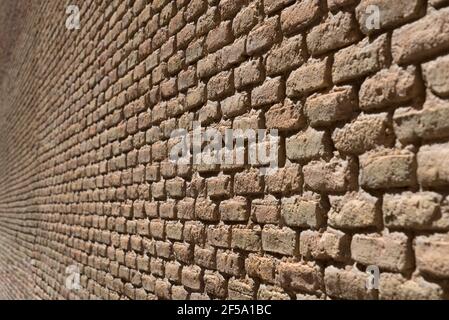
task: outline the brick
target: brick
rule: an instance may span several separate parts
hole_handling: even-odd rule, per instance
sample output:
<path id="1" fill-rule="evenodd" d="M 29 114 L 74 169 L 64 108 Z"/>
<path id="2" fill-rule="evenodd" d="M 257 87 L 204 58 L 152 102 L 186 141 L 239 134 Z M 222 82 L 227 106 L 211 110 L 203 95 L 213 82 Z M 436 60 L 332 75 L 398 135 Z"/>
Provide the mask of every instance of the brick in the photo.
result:
<path id="1" fill-rule="evenodd" d="M 277 40 L 279 36 L 279 21 L 277 17 L 273 17 L 268 19 L 261 25 L 252 30 L 249 34 L 247 38 L 246 49 L 248 54 L 251 55 L 262 52 L 267 51 Z"/>
<path id="2" fill-rule="evenodd" d="M 446 31 L 449 25 L 449 9 L 434 10 L 421 19 L 397 29 L 393 32 L 391 48 L 394 62 L 401 64 L 407 64 L 416 61 L 421 61 L 425 59 L 430 58 L 449 48 L 448 38 L 449 36 Z"/>
<path id="3" fill-rule="evenodd" d="M 229 197 L 231 193 L 231 187 L 232 189 L 231 181 L 231 177 L 226 175 L 222 175 L 222 176 L 213 177 L 209 178 L 206 180 L 207 190 L 207 194 L 212 198 Z"/>
<path id="4" fill-rule="evenodd" d="M 317 194 L 305 193 L 301 196 L 295 196 L 288 198 L 283 198 L 282 201 L 281 211 L 282 217 L 286 225 L 294 227 L 305 227 L 318 228 L 325 222 L 324 216 L 326 212 L 325 208 L 320 196 Z"/>
<path id="5" fill-rule="evenodd" d="M 301 169 L 299 165 L 290 165 L 283 168 L 279 168 L 273 173 L 265 176 L 265 180 L 266 190 L 270 193 L 276 194 L 281 194 L 285 195 L 293 192 L 297 192 L 301 191 L 302 183 L 303 183 L 302 178 Z"/>
<path id="6" fill-rule="evenodd" d="M 242 257 L 239 253 L 229 252 L 231 251 L 217 250 L 217 270 L 228 275 L 241 276 L 244 264 L 244 261 Z M 229 286 L 228 289 L 229 291 Z"/>
<path id="7" fill-rule="evenodd" d="M 279 10 L 289 4 L 295 1 L 293 0 L 265 0 L 264 2 L 263 0 L 264 8 L 264 12 L 267 14 L 271 14 Z"/>
<path id="8" fill-rule="evenodd" d="M 256 293 L 256 285 L 253 279 L 247 278 L 240 279 L 233 277 L 229 279 L 228 286 L 228 296 L 229 300 L 254 300 Z"/>
<path id="9" fill-rule="evenodd" d="M 352 86 L 343 86 L 341 87 L 335 87 L 327 93 L 319 94 L 314 94 L 307 99 L 304 110 L 307 117 L 310 121 L 311 126 L 315 127 L 332 125 L 335 122 L 348 119 L 356 108 L 357 104 L 357 96 Z"/>
<path id="10" fill-rule="evenodd" d="M 206 42 L 205 42 L 208 52 L 213 52 L 219 49 L 228 44 L 232 43 L 233 39 L 232 29 L 232 25 L 230 21 L 223 22 L 213 30 L 209 32 L 206 38 Z"/>
<path id="11" fill-rule="evenodd" d="M 221 108 L 222 112 L 225 117 L 232 117 L 243 114 L 247 111 L 250 105 L 250 103 L 249 98 L 247 93 L 243 92 L 244 93 L 236 93 L 236 94 L 232 96 L 227 98 L 221 102 Z"/>
<path id="12" fill-rule="evenodd" d="M 258 107 L 271 104 L 278 103 L 284 98 L 285 86 L 280 77 L 276 77 L 278 78 L 268 79 L 261 85 L 253 89 L 251 93 L 251 105 L 254 107 Z"/>
<path id="13" fill-rule="evenodd" d="M 392 146 L 394 139 L 392 126 L 387 113 L 380 113 L 371 115 L 361 114 L 355 119 L 341 128 L 336 128 L 332 135 L 332 139 L 337 150 L 343 153 L 361 154 L 377 147 L 378 146 Z"/>
<path id="14" fill-rule="evenodd" d="M 182 269 L 182 279 L 181 281 L 184 286 L 193 290 L 200 290 L 202 286 L 203 278 L 203 273 L 200 267 L 196 266 L 184 266 Z"/>
<path id="15" fill-rule="evenodd" d="M 235 175 L 234 188 L 234 192 L 238 195 L 247 195 L 258 194 L 263 192 L 263 177 L 259 173 L 258 169 L 252 169 L 245 172 L 238 173 Z"/>
<path id="16" fill-rule="evenodd" d="M 264 74 L 263 65 L 261 60 L 252 60 L 242 64 L 241 66 L 237 67 L 234 71 L 235 86 L 237 89 L 241 89 L 244 87 L 258 84 L 262 82 L 264 78 Z"/>
<path id="17" fill-rule="evenodd" d="M 205 12 L 207 8 L 207 1 L 205 0 L 192 0 L 188 5 L 186 8 L 184 16 L 185 16 L 186 21 L 191 22 L 189 21 L 193 21 L 198 18 L 201 14 Z"/>
<path id="18" fill-rule="evenodd" d="M 297 3 L 283 10 L 282 10 L 280 18 L 283 33 L 284 32 L 289 34 L 300 31 L 307 27 L 312 23 L 319 17 L 320 13 L 320 8 L 318 0 L 305 0 Z"/>
<path id="19" fill-rule="evenodd" d="M 380 28 L 382 30 L 388 28 L 404 24 L 418 17 L 422 11 L 423 7 L 423 2 L 419 0 L 403 1 L 405 2 L 399 1 L 394 3 L 390 3 L 380 0 L 362 0 L 360 4 L 356 8 L 356 16 L 362 31 L 366 34 L 377 32 Z M 379 26 L 374 25 L 369 21 L 372 14 L 369 6 L 375 6 L 378 8 L 381 15 L 379 21 Z"/>
<path id="20" fill-rule="evenodd" d="M 426 63 L 422 65 L 423 73 L 424 78 L 428 88 L 429 88 L 437 95 L 445 98 L 449 97 L 449 80 L 444 76 L 449 70 L 449 54 L 438 58 L 432 61 Z"/>
<path id="21" fill-rule="evenodd" d="M 393 124 L 395 133 L 399 140 L 404 143 L 418 141 L 421 139 L 436 139 L 449 137 L 448 124 L 446 120 L 449 112 L 449 103 L 443 100 L 429 98 L 425 103 L 422 109 L 419 110 L 411 107 L 400 108 L 396 110 L 393 116 Z"/>
<path id="22" fill-rule="evenodd" d="M 281 262 L 277 267 L 277 271 L 278 275 L 277 280 L 280 286 L 292 290 L 296 290 L 304 292 L 313 293 L 317 292 L 322 290 L 324 286 L 323 276 L 323 272 L 320 266 L 310 263 L 297 263 Z"/>
<path id="23" fill-rule="evenodd" d="M 203 248 L 198 246 L 195 246 L 194 253 L 194 258 L 195 264 L 199 265 L 199 266 L 211 269 L 215 269 L 215 259 L 216 251 L 217 250 L 212 247 L 207 247 Z"/>
<path id="24" fill-rule="evenodd" d="M 350 159 L 342 159 L 339 157 L 334 157 L 328 162 L 321 160 L 315 160 L 304 166 L 303 169 L 304 180 L 307 187 L 314 191 L 321 192 L 342 192 L 351 188 L 355 182 L 354 169 L 355 169 L 353 161 Z"/>
<path id="25" fill-rule="evenodd" d="M 201 220 L 208 221 L 217 221 L 218 219 L 218 208 L 216 204 L 212 201 L 210 199 L 206 199 L 198 198 L 195 203 L 195 214 L 196 218 Z"/>
<path id="26" fill-rule="evenodd" d="M 225 221 L 236 222 L 243 222 L 248 220 L 249 216 L 249 206 L 247 200 L 243 197 L 235 197 L 228 200 L 221 201 L 219 207 L 219 211 L 221 220 Z"/>
<path id="27" fill-rule="evenodd" d="M 301 104 L 292 102 L 291 100 L 287 98 L 282 102 L 272 106 L 265 114 L 266 122 L 266 127 L 269 129 L 276 129 L 280 131 L 288 131 L 298 129 L 302 127 L 305 123 L 305 118 L 303 113 L 303 109 Z"/>
<path id="28" fill-rule="evenodd" d="M 422 230 L 445 229 L 449 229 L 449 217 L 442 203 L 443 197 L 437 193 L 431 192 L 421 192 L 417 193 L 407 192 L 399 194 L 385 194 L 383 200 L 384 225 L 391 229 L 403 229 Z"/>
<path id="29" fill-rule="evenodd" d="M 379 299 L 384 300 L 440 300 L 444 298 L 443 290 L 440 285 L 427 281 L 421 277 L 417 277 L 409 280 L 399 274 L 387 273 L 382 273 L 379 280 Z"/>
<path id="30" fill-rule="evenodd" d="M 391 106 L 392 105 L 404 103 L 414 98 L 419 92 L 419 87 L 416 75 L 416 71 L 415 67 L 411 66 L 405 69 L 401 68 L 395 65 L 387 69 L 382 70 L 373 76 L 365 80 L 360 89 L 359 94 L 360 106 L 363 110 L 373 110 Z"/>
<path id="31" fill-rule="evenodd" d="M 207 12 L 200 17 L 199 18 L 197 22 L 196 30 L 197 36 L 201 36 L 206 34 L 213 29 L 219 24 L 219 11 L 217 7 L 212 7 L 207 10 Z"/>
<path id="32" fill-rule="evenodd" d="M 356 269 L 339 269 L 333 266 L 330 266 L 325 269 L 324 278 L 326 293 L 331 297 L 342 299 L 361 300 L 372 300 L 376 299 L 377 295 L 375 290 L 366 290 L 367 273 L 364 273 Z"/>
<path id="33" fill-rule="evenodd" d="M 283 290 L 273 286 L 267 286 L 263 284 L 259 286 L 259 289 L 257 293 L 257 299 L 260 300 L 289 300 L 291 299 L 289 295 L 283 291 Z"/>
<path id="34" fill-rule="evenodd" d="M 421 147 L 418 153 L 417 157 L 418 171 L 417 169 L 418 180 L 421 185 L 425 187 L 438 187 L 447 186 L 449 183 L 449 179 L 448 160 L 447 155 L 449 154 L 448 143 L 444 144 L 437 144 Z"/>
<path id="35" fill-rule="evenodd" d="M 273 197 L 269 196 L 262 199 L 256 199 L 252 200 L 251 207 L 251 212 L 252 220 L 258 223 L 271 223 L 276 224 L 279 222 L 280 214 L 280 210 L 279 201 Z"/>
<path id="36" fill-rule="evenodd" d="M 192 243 L 203 243 L 205 239 L 205 227 L 202 222 L 196 221 L 186 221 L 184 224 L 183 234 L 183 238 L 185 242 Z"/>
<path id="37" fill-rule="evenodd" d="M 227 69 L 232 66 L 240 63 L 245 60 L 246 56 L 246 38 L 240 38 L 233 43 L 223 48 L 217 52 L 219 64 L 223 69 Z"/>
<path id="38" fill-rule="evenodd" d="M 324 22 L 313 28 L 307 35 L 307 47 L 312 55 L 319 55 L 328 52 L 328 51 L 342 48 L 352 44 L 360 40 L 361 36 L 357 30 L 354 17 L 349 13 L 340 11 L 334 15 L 335 14 L 330 13 Z"/>
<path id="39" fill-rule="evenodd" d="M 249 32 L 258 22 L 260 6 L 260 2 L 255 2 L 250 4 L 239 12 L 237 14 L 233 20 L 232 26 L 233 32 L 236 37 Z"/>
<path id="40" fill-rule="evenodd" d="M 332 78 L 334 82 L 338 84 L 352 80 L 361 78 L 377 72 L 385 66 L 387 62 L 387 37 L 383 35 L 371 41 L 367 38 L 349 47 L 343 49 L 337 52 L 334 57 L 334 61 L 332 71 Z"/>
<path id="41" fill-rule="evenodd" d="M 434 234 L 436 235 L 424 236 L 417 236 L 414 242 L 414 248 L 416 260 L 416 266 L 421 272 L 426 273 L 438 278 L 447 278 L 449 274 L 449 258 L 447 254 L 449 247 L 449 238 L 447 234 Z"/>
<path id="42" fill-rule="evenodd" d="M 306 258 L 321 259 L 331 259 L 339 261 L 345 261 L 348 257 L 350 242 L 350 237 L 344 233 L 340 231 L 330 229 L 322 233 L 316 231 L 308 230 L 301 232 L 299 241 L 300 245 L 300 255 Z"/>
<path id="43" fill-rule="evenodd" d="M 379 227 L 381 220 L 381 216 L 380 203 L 378 198 L 374 197 L 367 193 L 362 192 L 358 193 L 353 191 L 342 196 L 331 196 L 329 197 L 331 208 L 328 213 L 329 225 L 341 229 L 356 229 L 374 227 Z"/>
<path id="44" fill-rule="evenodd" d="M 267 74 L 271 76 L 278 75 L 291 70 L 298 67 L 303 64 L 306 60 L 305 53 L 305 47 L 303 37 L 300 35 L 294 37 L 286 39 L 281 43 L 277 46 L 270 50 L 267 56 L 266 65 Z"/>
<path id="45" fill-rule="evenodd" d="M 232 71 L 230 72 L 223 72 L 218 74 L 210 79 L 207 85 L 207 90 L 208 98 L 212 100 L 216 100 L 227 96 L 231 94 L 233 90 L 234 86 L 234 76 Z"/>
<path id="46" fill-rule="evenodd" d="M 298 250 L 298 236 L 295 231 L 287 227 L 281 228 L 276 227 L 268 225 L 263 227 L 262 234 L 262 246 L 264 251 L 286 255 L 295 255 Z"/>
<path id="47" fill-rule="evenodd" d="M 380 268 L 384 268 L 388 270 L 399 272 L 404 272 L 412 267 L 412 256 L 411 247 L 409 244 L 408 237 L 402 233 L 391 233 L 381 236 L 374 234 L 365 235 L 361 234 L 357 234 L 353 236 L 351 244 L 351 255 L 354 260 L 363 264 L 370 265 L 376 265 Z"/>
<path id="48" fill-rule="evenodd" d="M 330 61 L 327 57 L 323 59 L 309 59 L 309 61 L 291 73 L 286 82 L 286 93 L 288 97 L 294 97 L 306 95 L 315 91 L 326 88 L 330 85 Z"/>
<path id="49" fill-rule="evenodd" d="M 219 298 L 225 298 L 227 294 L 227 280 L 219 273 L 206 270 L 204 276 L 204 281 L 205 291 L 210 295 L 215 296 Z"/>
<path id="50" fill-rule="evenodd" d="M 408 150 L 394 149 L 381 149 L 377 150 L 374 150 L 360 156 L 360 166 L 361 170 L 359 179 L 362 187 L 370 189 L 399 188 L 413 186 L 416 182 L 415 156 L 414 153 Z"/>
<path id="51" fill-rule="evenodd" d="M 207 231 L 207 237 L 208 241 L 211 245 L 223 248 L 229 248 L 231 239 L 231 231 L 230 226 L 220 225 L 216 226 L 208 226 Z"/>
<path id="52" fill-rule="evenodd" d="M 232 227 L 231 247 L 239 249 L 246 251 L 260 251 L 262 246 L 261 241 L 261 234 L 260 230 L 254 229 L 238 228 L 234 227 L 233 229 Z"/>
<path id="53" fill-rule="evenodd" d="M 329 157 L 331 149 L 330 138 L 328 134 L 324 131 L 318 131 L 314 129 L 309 127 L 309 128 L 291 137 L 286 139 L 286 154 L 287 158 L 293 161 L 298 161 L 305 162 L 314 159 Z"/>
<path id="54" fill-rule="evenodd" d="M 274 259 L 268 257 L 264 257 L 253 254 L 249 254 L 245 261 L 245 269 L 249 276 L 258 278 L 263 281 L 269 282 L 270 283 L 274 283 L 275 279 L 275 273 L 276 263 Z"/>

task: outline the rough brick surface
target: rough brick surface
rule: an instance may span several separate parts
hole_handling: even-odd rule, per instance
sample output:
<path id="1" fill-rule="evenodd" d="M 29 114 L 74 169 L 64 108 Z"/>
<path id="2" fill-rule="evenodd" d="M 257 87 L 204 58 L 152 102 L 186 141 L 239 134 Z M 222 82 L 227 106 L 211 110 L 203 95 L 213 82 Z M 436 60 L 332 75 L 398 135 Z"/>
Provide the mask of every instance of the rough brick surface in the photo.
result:
<path id="1" fill-rule="evenodd" d="M 65 25 L 67 1 L 1 0 L 0 5 L 0 299 L 312 299 L 449 299 L 449 0 L 182 0 L 70 1 L 80 9 L 80 29 L 68 30 Z M 197 122 L 204 132 L 218 131 L 216 156 L 226 155 L 228 148 L 220 145 L 229 130 L 267 129 L 260 137 L 276 136 L 277 167 L 267 171 L 268 159 L 253 159 L 253 152 L 269 151 L 268 143 L 253 144 L 249 136 L 241 138 L 242 163 L 218 163 L 174 162 L 172 151 L 188 140 L 172 134 L 184 131 L 195 135 Z M 368 268 L 373 265 L 380 267 L 379 289 L 367 289 Z M 80 290 L 72 290 L 65 285 L 71 268 L 80 274 Z M 373 6 L 380 8 L 379 25 L 373 29 Z M 202 140 L 198 147 L 206 152 L 210 141 Z M 197 145 L 186 148 L 193 152 Z"/>

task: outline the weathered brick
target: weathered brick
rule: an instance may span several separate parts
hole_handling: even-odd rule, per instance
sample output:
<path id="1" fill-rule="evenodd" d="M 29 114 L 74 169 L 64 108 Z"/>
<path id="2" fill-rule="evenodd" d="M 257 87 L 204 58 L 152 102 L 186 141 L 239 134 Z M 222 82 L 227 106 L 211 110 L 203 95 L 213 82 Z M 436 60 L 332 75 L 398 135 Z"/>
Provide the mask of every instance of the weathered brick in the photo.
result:
<path id="1" fill-rule="evenodd" d="M 285 86 L 280 77 L 276 77 L 278 78 L 268 79 L 261 85 L 253 89 L 251 93 L 251 105 L 254 107 L 258 107 L 271 104 L 278 103 L 284 98 Z"/>
<path id="2" fill-rule="evenodd" d="M 314 293 L 322 290 L 324 286 L 323 276 L 323 272 L 320 266 L 310 263 L 297 263 L 281 262 L 277 267 L 277 271 L 278 275 L 277 280 L 280 286 L 292 290 L 297 290 L 305 292 Z"/>
<path id="3" fill-rule="evenodd" d="M 262 199 L 256 199 L 252 200 L 251 207 L 251 214 L 252 218 L 255 222 L 264 224 L 265 223 L 271 223 L 275 224 L 279 222 L 280 210 L 279 202 L 275 197 L 269 196 Z"/>
<path id="4" fill-rule="evenodd" d="M 234 192 L 238 195 L 245 195 L 258 194 L 263 192 L 263 177 L 259 173 L 258 169 L 253 169 L 248 171 L 235 174 L 234 188 Z"/>
<path id="5" fill-rule="evenodd" d="M 447 186 L 449 183 L 449 168 L 448 164 L 449 160 L 448 156 L 449 154 L 449 144 L 436 144 L 428 146 L 424 146 L 420 148 L 417 158 L 418 170 L 417 169 L 418 180 L 421 185 L 427 187 L 434 187 Z"/>
<path id="6" fill-rule="evenodd" d="M 309 59 L 309 61 L 291 73 L 287 80 L 286 84 L 287 96 L 291 97 L 302 96 L 327 87 L 330 85 L 330 61 L 327 57 L 323 59 Z"/>
<path id="7" fill-rule="evenodd" d="M 288 255 L 293 255 L 297 254 L 298 248 L 298 237 L 297 233 L 293 230 L 286 227 L 280 228 L 268 225 L 265 225 L 262 231 L 262 246 L 264 251 L 281 254 Z"/>
<path id="8" fill-rule="evenodd" d="M 294 227 L 304 227 L 319 228 L 324 223 L 325 219 L 324 217 L 326 212 L 324 204 L 321 198 L 318 194 L 305 193 L 301 196 L 295 196 L 288 198 L 283 198 L 282 201 L 281 211 L 282 217 L 286 225 Z"/>
<path id="9" fill-rule="evenodd" d="M 251 55 L 268 50 L 279 37 L 279 20 L 276 16 L 267 20 L 261 25 L 252 30 L 249 34 L 247 38 L 246 49 L 248 54 Z"/>
<path id="10" fill-rule="evenodd" d="M 339 49 L 359 41 L 361 37 L 357 30 L 354 16 L 348 13 L 340 11 L 334 15 L 335 14 L 330 13 L 324 22 L 313 28 L 307 35 L 307 47 L 312 55 L 319 55 L 327 52 L 331 50 Z"/>
<path id="11" fill-rule="evenodd" d="M 206 42 L 205 42 L 208 52 L 213 52 L 232 42 L 233 41 L 232 26 L 231 21 L 224 21 L 220 25 L 210 32 L 208 34 L 206 38 Z"/>
<path id="12" fill-rule="evenodd" d="M 274 173 L 269 174 L 265 176 L 265 180 L 266 190 L 270 193 L 276 193 L 285 195 L 286 194 L 300 191 L 303 183 L 302 178 L 301 169 L 299 165 L 293 164 L 282 168 L 278 168 Z"/>
<path id="13" fill-rule="evenodd" d="M 357 234 L 353 236 L 351 244 L 351 255 L 354 260 L 363 264 L 370 265 L 376 265 L 380 268 L 384 268 L 388 270 L 399 272 L 404 272 L 412 267 L 412 253 L 408 238 L 404 233 L 389 233 L 381 236 L 374 234 L 362 235 L 364 234 Z"/>
<path id="14" fill-rule="evenodd" d="M 427 273 L 433 276 L 443 278 L 447 278 L 449 274 L 449 257 L 447 253 L 449 249 L 449 238 L 447 234 L 437 234 L 429 236 L 417 236 L 414 242 L 414 246 L 417 268 L 422 272 Z"/>
<path id="15" fill-rule="evenodd" d="M 258 84 L 262 82 L 264 78 L 264 73 L 262 61 L 258 59 L 256 60 L 252 60 L 244 63 L 238 67 L 234 71 L 234 76 L 235 86 L 237 89 L 241 89 L 244 87 Z"/>
<path id="16" fill-rule="evenodd" d="M 298 103 L 293 102 L 287 98 L 282 102 L 274 105 L 265 113 L 266 125 L 267 129 L 276 129 L 280 131 L 288 131 L 298 129 L 305 124 L 305 118 L 303 114 L 303 110 L 302 106 Z"/>
<path id="17" fill-rule="evenodd" d="M 332 139 L 337 150 L 344 153 L 360 154 L 380 146 L 384 146 L 388 147 L 392 146 L 394 139 L 392 125 L 388 116 L 389 115 L 384 113 L 370 115 L 361 114 L 350 123 L 341 128 L 336 128 L 332 135 Z"/>
<path id="18" fill-rule="evenodd" d="M 247 200 L 243 197 L 234 197 L 234 198 L 220 202 L 219 208 L 220 218 L 225 221 L 240 222 L 247 221 L 249 217 L 249 206 Z"/>
<path id="19" fill-rule="evenodd" d="M 385 29 L 394 26 L 400 25 L 418 17 L 422 11 L 423 7 L 423 3 L 421 0 L 399 1 L 392 3 L 381 0 L 362 0 L 356 9 L 356 16 L 362 31 L 366 34 L 374 33 L 380 29 Z M 374 25 L 371 21 L 373 12 L 369 8 L 376 5 L 380 13 L 379 25 Z"/>
<path id="20" fill-rule="evenodd" d="M 352 86 L 343 86 L 341 87 L 335 87 L 329 92 L 321 94 L 315 94 L 307 98 L 305 106 L 305 113 L 310 121 L 311 126 L 317 127 L 330 125 L 336 122 L 350 118 L 353 111 L 357 106 L 357 97 L 355 91 Z"/>
<path id="21" fill-rule="evenodd" d="M 234 227 L 232 230 L 231 247 L 247 251 L 258 251 L 262 248 L 261 239 L 261 232 L 255 228 L 253 229 L 241 228 Z"/>
<path id="22" fill-rule="evenodd" d="M 449 125 L 446 120 L 449 113 L 449 103 L 446 101 L 433 98 L 429 98 L 425 103 L 422 109 L 419 110 L 412 107 L 398 108 L 393 116 L 393 124 L 396 135 L 401 142 L 413 142 L 422 139 L 435 139 L 444 138 L 449 136 Z"/>
<path id="23" fill-rule="evenodd" d="M 331 149 L 330 138 L 328 134 L 324 131 L 318 131 L 314 129 L 309 127 L 308 129 L 299 133 L 298 134 L 286 139 L 286 152 L 287 158 L 291 160 L 295 160 L 305 162 L 313 159 L 329 157 Z"/>
<path id="24" fill-rule="evenodd" d="M 417 193 L 405 192 L 401 194 L 388 194 L 384 195 L 383 205 L 384 221 L 385 225 L 390 228 L 425 229 L 449 228 L 449 218 L 440 205 L 442 201 L 442 196 L 433 192 L 423 192 Z"/>
<path id="25" fill-rule="evenodd" d="M 240 276 L 244 268 L 244 262 L 243 258 L 241 254 L 229 251 L 220 250 L 217 251 L 217 270 L 221 272 L 229 275 Z"/>
<path id="26" fill-rule="evenodd" d="M 350 242 L 350 237 L 346 234 L 340 231 L 330 229 L 322 233 L 316 231 L 308 230 L 301 232 L 299 241 L 300 245 L 300 253 L 302 257 L 317 259 L 333 259 L 339 261 L 345 261 L 348 257 Z"/>
<path id="27" fill-rule="evenodd" d="M 432 57 L 449 48 L 449 32 L 447 32 L 449 27 L 449 8 L 429 12 L 426 16 L 421 19 L 393 31 L 391 49 L 394 62 L 401 64 L 407 64 L 414 61 L 420 61 Z"/>
<path id="28" fill-rule="evenodd" d="M 354 162 L 350 158 L 345 160 L 338 157 L 334 157 L 328 162 L 321 160 L 316 160 L 311 162 L 303 167 L 304 180 L 307 187 L 314 191 L 321 192 L 342 192 L 351 188 L 354 184 L 356 176 L 354 176 L 355 167 L 354 166 Z"/>
<path id="29" fill-rule="evenodd" d="M 339 269 L 333 266 L 330 266 L 325 269 L 324 278 L 326 293 L 331 297 L 342 299 L 361 300 L 371 300 L 376 299 L 377 295 L 376 290 L 368 290 L 366 287 L 366 283 L 368 274 L 355 269 Z"/>
<path id="30" fill-rule="evenodd" d="M 426 63 L 422 65 L 423 73 L 424 78 L 427 85 L 434 93 L 441 97 L 447 98 L 449 95 L 449 79 L 445 76 L 449 71 L 449 54 L 438 58 L 432 61 Z"/>
<path id="31" fill-rule="evenodd" d="M 385 66 L 387 62 L 387 37 L 383 35 L 371 41 L 367 38 L 358 43 L 339 51 L 335 54 L 332 72 L 332 79 L 337 84 L 360 78 L 371 74 L 377 72 Z"/>
<path id="32" fill-rule="evenodd" d="M 274 283 L 275 279 L 275 273 L 276 263 L 274 259 L 267 257 L 263 257 L 253 254 L 249 254 L 245 261 L 245 269 L 249 276 L 258 278 L 262 280 L 270 283 Z"/>
<path id="33" fill-rule="evenodd" d="M 280 17 L 283 32 L 288 34 L 299 31 L 307 27 L 312 23 L 319 17 L 320 13 L 320 8 L 318 0 L 304 0 L 293 5 L 283 10 Z"/>
<path id="34" fill-rule="evenodd" d="M 379 281 L 379 299 L 384 300 L 440 300 L 444 298 L 443 288 L 435 283 L 429 282 L 421 277 L 417 277 L 410 279 L 405 279 L 401 274 L 385 273 L 381 273 Z"/>
<path id="35" fill-rule="evenodd" d="M 350 192 L 342 196 L 331 196 L 329 197 L 331 208 L 328 214 L 329 221 L 329 225 L 340 229 L 354 229 L 374 227 L 378 227 L 381 222 L 381 216 L 380 203 L 378 198 L 372 196 L 367 193 Z"/>
<path id="36" fill-rule="evenodd" d="M 377 150 L 374 150 L 360 156 L 360 166 L 361 170 L 359 179 L 361 185 L 365 188 L 373 189 L 396 188 L 413 186 L 416 182 L 416 173 L 415 154 L 409 150 L 403 149 L 381 149 Z"/>
<path id="37" fill-rule="evenodd" d="M 406 69 L 402 69 L 396 65 L 387 70 L 382 70 L 373 76 L 364 81 L 360 89 L 359 95 L 360 107 L 364 110 L 372 110 L 387 107 L 392 105 L 399 104 L 409 101 L 415 97 L 419 92 L 419 90 L 415 67 L 411 66 Z"/>
<path id="38" fill-rule="evenodd" d="M 210 79 L 207 85 L 207 90 L 208 98 L 212 100 L 217 100 L 231 94 L 234 88 L 234 75 L 232 71 L 228 72 L 223 72 L 218 74 Z"/>
<path id="39" fill-rule="evenodd" d="M 299 35 L 294 37 L 286 39 L 281 43 L 277 46 L 270 50 L 267 56 L 266 65 L 267 74 L 271 76 L 278 75 L 298 67 L 306 61 L 303 36 Z"/>

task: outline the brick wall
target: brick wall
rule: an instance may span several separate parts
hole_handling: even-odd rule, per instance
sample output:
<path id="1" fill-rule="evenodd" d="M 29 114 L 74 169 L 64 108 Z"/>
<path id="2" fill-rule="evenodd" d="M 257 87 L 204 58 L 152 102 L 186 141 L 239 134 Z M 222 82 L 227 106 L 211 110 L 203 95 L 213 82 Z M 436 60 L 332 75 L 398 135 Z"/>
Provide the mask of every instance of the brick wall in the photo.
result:
<path id="1" fill-rule="evenodd" d="M 417 299 L 448 299 L 449 289 L 449 0 L 192 0 L 24 1 L 2 0 L 0 39 L 5 50 L 0 55 L 0 298 L 87 299 Z M 176 129 L 193 130 L 192 121 L 221 130 L 254 128 L 277 129 L 280 135 L 279 168 L 274 174 L 259 175 L 260 165 L 189 165 L 170 162 L 168 155 L 176 140 L 170 134 Z M 67 5 L 79 5 L 81 21 L 80 30 L 66 30 Z M 381 273 L 379 290 L 366 290 L 367 266 L 379 266 Z M 80 290 L 71 290 L 66 286 L 67 267 L 75 265 L 80 269 Z M 379 24 L 372 28 L 372 6 L 380 9 Z"/>

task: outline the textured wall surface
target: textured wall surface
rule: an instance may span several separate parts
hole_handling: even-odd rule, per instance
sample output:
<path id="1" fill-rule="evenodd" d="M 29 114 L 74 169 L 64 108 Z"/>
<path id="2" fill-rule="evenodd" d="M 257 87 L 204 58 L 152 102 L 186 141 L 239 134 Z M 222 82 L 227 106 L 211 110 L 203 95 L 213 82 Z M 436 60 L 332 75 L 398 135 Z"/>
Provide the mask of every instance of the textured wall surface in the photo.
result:
<path id="1" fill-rule="evenodd" d="M 0 255 L 0 298 L 92 299 L 449 299 L 449 0 L 126 0 L 48 1 L 2 0 L 0 6 Z M 169 152 L 178 140 L 170 136 L 178 128 L 192 130 L 193 121 L 221 130 L 256 128 L 277 129 L 280 136 L 278 170 L 266 176 L 258 172 L 267 163 L 235 165 L 180 164 L 169 161 Z M 66 29 L 66 7 L 72 3 L 80 7 L 80 30 Z M 374 265 L 381 269 L 379 289 L 368 290 L 366 267 Z M 80 270 L 80 288 L 71 289 L 66 282 L 70 265 Z M 380 10 L 378 24 L 373 28 L 372 5 Z"/>

